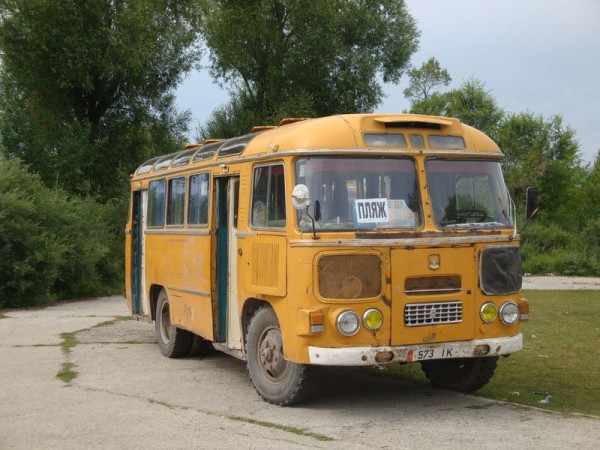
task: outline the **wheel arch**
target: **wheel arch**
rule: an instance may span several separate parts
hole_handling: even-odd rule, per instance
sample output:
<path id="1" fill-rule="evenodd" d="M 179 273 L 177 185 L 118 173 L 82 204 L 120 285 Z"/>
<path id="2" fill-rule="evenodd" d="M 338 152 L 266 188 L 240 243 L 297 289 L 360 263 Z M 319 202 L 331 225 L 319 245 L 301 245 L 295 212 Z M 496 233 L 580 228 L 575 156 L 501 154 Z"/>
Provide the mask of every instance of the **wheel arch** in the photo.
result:
<path id="1" fill-rule="evenodd" d="M 158 301 L 158 297 L 160 293 L 164 288 L 162 285 L 152 284 L 149 291 L 150 314 L 151 320 L 156 320 L 156 310 Z"/>
<path id="2" fill-rule="evenodd" d="M 244 356 L 246 352 L 247 337 L 248 327 L 251 319 L 256 311 L 262 306 L 267 305 L 271 308 L 274 309 L 272 305 L 267 301 L 254 298 L 248 298 L 244 303 L 242 310 L 241 316 L 242 338 L 243 340 Z"/>

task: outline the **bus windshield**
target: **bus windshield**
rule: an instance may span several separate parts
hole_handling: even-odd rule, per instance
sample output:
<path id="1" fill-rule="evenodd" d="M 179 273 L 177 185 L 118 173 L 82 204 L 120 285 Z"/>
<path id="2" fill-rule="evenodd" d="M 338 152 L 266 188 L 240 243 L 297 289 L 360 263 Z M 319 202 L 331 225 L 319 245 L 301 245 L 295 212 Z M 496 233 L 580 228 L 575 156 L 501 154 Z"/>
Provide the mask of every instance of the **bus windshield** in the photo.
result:
<path id="1" fill-rule="evenodd" d="M 443 228 L 481 228 L 510 227 L 514 225 L 510 199 L 504 183 L 499 162 L 489 161 L 430 160 L 426 162 L 428 184 L 436 226 Z"/>
<path id="2" fill-rule="evenodd" d="M 414 160 L 407 158 L 366 157 L 362 158 L 315 157 L 298 159 L 295 166 L 296 184 L 304 184 L 309 188 L 311 205 L 308 211 L 312 216 L 317 204 L 320 210 L 320 218 L 315 223 L 315 228 L 320 230 L 411 229 L 419 228 L 422 224 L 422 210 L 418 187 Z M 300 231 L 309 231 L 313 227 L 305 209 L 298 212 L 297 222 Z"/>

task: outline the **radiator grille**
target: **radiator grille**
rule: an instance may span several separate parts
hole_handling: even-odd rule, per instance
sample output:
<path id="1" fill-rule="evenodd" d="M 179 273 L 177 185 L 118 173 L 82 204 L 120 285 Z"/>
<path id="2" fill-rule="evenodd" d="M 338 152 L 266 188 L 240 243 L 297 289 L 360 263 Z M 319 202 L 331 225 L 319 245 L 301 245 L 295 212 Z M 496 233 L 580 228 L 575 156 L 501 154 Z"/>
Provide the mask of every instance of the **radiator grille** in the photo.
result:
<path id="1" fill-rule="evenodd" d="M 435 295 L 459 292 L 461 291 L 461 279 L 457 276 L 435 276 L 431 277 L 418 277 L 405 279 L 405 295 Z"/>
<path id="2" fill-rule="evenodd" d="M 321 297 L 329 299 L 372 298 L 380 295 L 382 289 L 381 270 L 381 261 L 377 255 L 327 255 L 318 260 L 318 283 L 319 293 Z"/>
<path id="3" fill-rule="evenodd" d="M 462 321 L 462 303 L 459 301 L 454 301 L 450 302 L 426 303 L 409 304 L 405 305 L 404 315 L 405 325 L 411 327 L 438 324 L 458 323 Z"/>

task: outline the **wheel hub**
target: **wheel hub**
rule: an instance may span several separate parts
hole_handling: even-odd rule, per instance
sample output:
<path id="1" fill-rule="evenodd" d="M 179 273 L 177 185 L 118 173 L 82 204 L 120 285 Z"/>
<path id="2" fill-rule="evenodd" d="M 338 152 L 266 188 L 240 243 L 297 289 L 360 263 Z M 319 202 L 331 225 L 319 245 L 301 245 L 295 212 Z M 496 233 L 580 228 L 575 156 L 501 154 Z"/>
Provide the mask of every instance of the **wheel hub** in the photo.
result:
<path id="1" fill-rule="evenodd" d="M 259 355 L 260 363 L 264 370 L 274 379 L 279 379 L 286 372 L 286 362 L 283 357 L 281 335 L 277 330 L 269 330 L 264 336 L 260 344 L 259 351 Z"/>

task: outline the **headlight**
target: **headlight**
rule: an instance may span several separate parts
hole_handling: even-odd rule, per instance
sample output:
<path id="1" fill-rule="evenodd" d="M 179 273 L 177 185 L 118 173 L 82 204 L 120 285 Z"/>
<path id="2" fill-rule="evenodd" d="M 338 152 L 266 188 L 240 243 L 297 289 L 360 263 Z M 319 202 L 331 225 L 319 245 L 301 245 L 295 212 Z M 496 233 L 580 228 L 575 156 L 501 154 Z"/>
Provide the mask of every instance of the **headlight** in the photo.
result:
<path id="1" fill-rule="evenodd" d="M 500 318 L 502 322 L 506 325 L 513 325 L 518 321 L 520 313 L 518 307 L 515 303 L 511 302 L 507 302 L 502 305 L 500 309 Z"/>
<path id="2" fill-rule="evenodd" d="M 483 321 L 487 323 L 491 322 L 495 319 L 497 315 L 497 311 L 496 306 L 492 303 L 486 303 L 481 307 L 480 312 L 480 316 Z"/>
<path id="3" fill-rule="evenodd" d="M 381 327 L 383 318 L 381 312 L 376 309 L 369 309 L 364 313 L 363 318 L 363 322 L 365 326 L 368 330 L 373 331 Z"/>
<path id="4" fill-rule="evenodd" d="M 347 336 L 351 336 L 355 335 L 358 331 L 360 327 L 360 318 L 355 312 L 351 311 L 343 311 L 337 318 L 336 324 L 338 330 L 342 335 Z"/>

